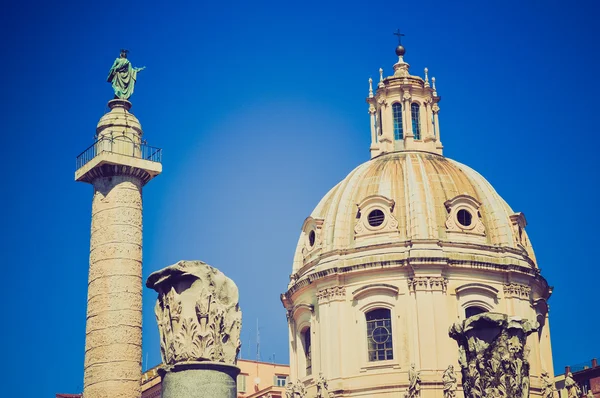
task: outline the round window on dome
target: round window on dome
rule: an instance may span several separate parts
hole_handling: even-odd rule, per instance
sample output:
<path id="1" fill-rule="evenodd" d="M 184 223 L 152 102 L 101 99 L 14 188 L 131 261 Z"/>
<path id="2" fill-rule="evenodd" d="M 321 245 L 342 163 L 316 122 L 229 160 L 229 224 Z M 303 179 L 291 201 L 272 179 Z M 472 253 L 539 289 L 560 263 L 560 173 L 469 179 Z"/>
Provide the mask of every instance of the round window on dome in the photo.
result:
<path id="1" fill-rule="evenodd" d="M 457 217 L 458 221 L 461 225 L 465 227 L 469 227 L 471 224 L 472 220 L 472 216 L 470 212 L 464 209 L 460 209 L 457 213 Z"/>
<path id="2" fill-rule="evenodd" d="M 312 229 L 309 233 L 308 237 L 309 243 L 310 246 L 313 247 L 315 243 L 316 237 L 315 231 L 313 230 Z"/>
<path id="3" fill-rule="evenodd" d="M 383 224 L 385 217 L 384 213 L 380 210 L 378 209 L 374 209 L 376 210 L 371 211 L 368 216 L 368 222 L 371 227 L 377 227 Z"/>

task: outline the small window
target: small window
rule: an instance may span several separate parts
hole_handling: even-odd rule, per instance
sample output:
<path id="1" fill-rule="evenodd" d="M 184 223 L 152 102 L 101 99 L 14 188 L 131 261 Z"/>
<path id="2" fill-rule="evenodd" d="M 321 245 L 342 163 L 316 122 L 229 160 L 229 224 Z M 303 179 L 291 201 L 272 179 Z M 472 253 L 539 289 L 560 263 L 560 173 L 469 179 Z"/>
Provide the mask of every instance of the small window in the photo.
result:
<path id="1" fill-rule="evenodd" d="M 462 226 L 467 227 L 471 225 L 472 220 L 472 216 L 470 212 L 464 209 L 460 209 L 457 213 L 457 217 L 458 221 Z"/>
<path id="2" fill-rule="evenodd" d="M 393 117 L 394 131 L 394 140 L 403 140 L 402 112 L 402 105 L 399 103 L 394 103 L 392 106 Z"/>
<path id="3" fill-rule="evenodd" d="M 389 360 L 393 359 L 392 334 L 391 317 L 391 313 L 389 309 L 375 309 L 366 313 L 368 348 L 368 355 L 369 361 L 374 361 Z"/>
<path id="4" fill-rule="evenodd" d="M 309 326 L 302 332 L 302 336 L 304 352 L 306 361 L 306 374 L 307 376 L 312 374 L 312 370 L 311 347 L 311 330 Z"/>
<path id="5" fill-rule="evenodd" d="M 377 227 L 383 224 L 385 217 L 384 213 L 380 210 L 378 209 L 374 209 L 376 210 L 371 211 L 368 216 L 368 222 L 371 227 Z"/>
<path id="6" fill-rule="evenodd" d="M 420 108 L 418 104 L 417 103 L 413 103 L 412 105 L 411 103 L 411 113 L 412 127 L 415 141 L 416 140 L 421 140 L 420 123 L 419 113 Z"/>
<path id="7" fill-rule="evenodd" d="M 487 312 L 487 310 L 481 307 L 475 306 L 470 306 L 465 309 L 465 314 L 466 318 L 468 318 L 482 313 Z"/>
<path id="8" fill-rule="evenodd" d="M 246 375 L 242 374 L 239 374 L 237 377 L 237 388 L 238 392 L 245 392 L 246 390 Z"/>
<path id="9" fill-rule="evenodd" d="M 310 230 L 308 238 L 309 238 L 309 243 L 310 247 L 313 247 L 315 243 L 316 235 L 314 230 Z"/>
<path id="10" fill-rule="evenodd" d="M 281 387 L 285 387 L 286 385 L 287 376 L 279 375 L 275 375 L 274 380 L 274 386 Z"/>
<path id="11" fill-rule="evenodd" d="M 381 108 L 378 112 L 378 120 L 379 130 L 378 134 L 381 135 L 382 135 L 383 131 L 382 126 L 382 115 Z"/>

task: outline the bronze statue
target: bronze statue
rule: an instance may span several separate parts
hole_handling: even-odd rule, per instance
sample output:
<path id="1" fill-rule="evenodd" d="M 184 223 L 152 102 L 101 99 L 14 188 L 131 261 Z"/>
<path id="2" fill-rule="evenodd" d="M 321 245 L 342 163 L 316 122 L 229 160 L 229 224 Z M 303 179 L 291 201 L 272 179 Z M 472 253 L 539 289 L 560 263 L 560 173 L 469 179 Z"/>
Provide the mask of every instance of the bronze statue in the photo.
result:
<path id="1" fill-rule="evenodd" d="M 112 84 L 113 89 L 115 93 L 115 99 L 119 99 L 128 100 L 133 93 L 135 84 L 137 77 L 137 73 L 146 67 L 136 68 L 133 67 L 127 57 L 128 50 L 121 49 L 120 57 L 115 60 L 112 67 L 111 67 L 107 81 Z"/>

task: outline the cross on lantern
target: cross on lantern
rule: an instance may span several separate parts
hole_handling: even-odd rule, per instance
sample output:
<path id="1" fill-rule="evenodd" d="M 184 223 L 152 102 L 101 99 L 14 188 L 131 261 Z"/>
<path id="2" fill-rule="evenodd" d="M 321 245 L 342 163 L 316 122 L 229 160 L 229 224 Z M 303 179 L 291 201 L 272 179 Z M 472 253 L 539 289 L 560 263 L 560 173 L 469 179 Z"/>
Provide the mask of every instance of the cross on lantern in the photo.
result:
<path id="1" fill-rule="evenodd" d="M 399 45 L 401 45 L 401 37 L 406 35 L 404 35 L 404 34 L 400 32 L 400 29 L 396 29 L 398 30 L 394 33 L 393 34 L 397 36 L 398 36 Z"/>

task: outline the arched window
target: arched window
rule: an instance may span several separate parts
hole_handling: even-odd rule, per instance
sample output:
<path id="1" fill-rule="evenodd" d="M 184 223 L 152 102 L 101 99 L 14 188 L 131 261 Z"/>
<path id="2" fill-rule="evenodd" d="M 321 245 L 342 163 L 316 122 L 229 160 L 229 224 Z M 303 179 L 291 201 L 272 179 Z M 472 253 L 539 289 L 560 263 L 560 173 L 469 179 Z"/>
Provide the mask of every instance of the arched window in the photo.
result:
<path id="1" fill-rule="evenodd" d="M 393 117 L 394 129 L 394 140 L 403 140 L 402 111 L 402 105 L 399 103 L 394 103 L 392 106 Z"/>
<path id="2" fill-rule="evenodd" d="M 412 128 L 415 140 L 421 140 L 420 123 L 419 112 L 420 108 L 418 104 L 416 103 L 412 103 L 411 106 L 411 112 Z"/>
<path id="3" fill-rule="evenodd" d="M 466 318 L 477 315 L 482 313 L 487 312 L 487 310 L 481 307 L 477 306 L 470 306 L 465 309 L 465 314 Z"/>
<path id="4" fill-rule="evenodd" d="M 393 359 L 392 332 L 391 317 L 391 313 L 389 309 L 377 308 L 366 313 L 366 317 L 368 346 L 368 355 L 369 361 L 374 361 L 389 360 Z"/>
<path id="5" fill-rule="evenodd" d="M 310 327 L 305 328 L 301 333 L 303 346 L 306 362 L 306 374 L 307 376 L 312 374 L 311 348 L 311 331 Z"/>

